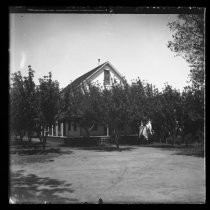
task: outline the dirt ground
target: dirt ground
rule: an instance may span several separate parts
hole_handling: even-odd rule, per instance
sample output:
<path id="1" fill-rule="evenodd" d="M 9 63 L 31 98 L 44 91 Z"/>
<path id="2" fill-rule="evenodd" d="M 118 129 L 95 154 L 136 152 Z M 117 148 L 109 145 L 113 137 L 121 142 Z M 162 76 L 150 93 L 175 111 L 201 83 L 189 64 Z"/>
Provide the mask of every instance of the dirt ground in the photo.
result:
<path id="1" fill-rule="evenodd" d="M 49 143 L 45 153 L 36 153 L 32 154 L 22 153 L 16 154 L 11 152 L 10 159 L 10 198 L 16 203 L 97 203 L 100 197 L 104 203 L 205 203 L 206 194 L 205 193 L 205 158 L 181 155 L 177 155 L 175 151 L 161 148 L 133 146 L 121 146 L 121 151 L 111 150 L 100 150 L 96 148 L 75 148 L 56 145 Z"/>

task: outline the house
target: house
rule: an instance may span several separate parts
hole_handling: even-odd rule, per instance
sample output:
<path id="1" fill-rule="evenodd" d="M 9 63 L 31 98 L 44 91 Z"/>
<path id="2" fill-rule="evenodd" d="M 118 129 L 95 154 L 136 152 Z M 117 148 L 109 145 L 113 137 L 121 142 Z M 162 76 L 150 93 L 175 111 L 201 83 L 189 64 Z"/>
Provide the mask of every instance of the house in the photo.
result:
<path id="1" fill-rule="evenodd" d="M 123 84 L 125 81 L 119 71 L 108 61 L 104 63 L 89 71 L 76 79 L 66 87 L 63 91 L 69 86 L 73 86 L 79 89 L 81 85 L 85 85 L 86 87 L 88 83 L 94 84 L 95 83 L 101 84 L 102 88 L 110 88 L 112 84 L 116 82 L 119 83 Z M 74 137 L 85 136 L 86 134 L 85 130 L 78 125 L 76 121 L 73 121 L 67 120 L 63 122 L 56 122 L 56 124 L 50 128 L 48 128 L 49 136 Z M 90 132 L 90 136 L 109 136 L 109 128 L 104 126 L 95 124 L 93 128 Z"/>

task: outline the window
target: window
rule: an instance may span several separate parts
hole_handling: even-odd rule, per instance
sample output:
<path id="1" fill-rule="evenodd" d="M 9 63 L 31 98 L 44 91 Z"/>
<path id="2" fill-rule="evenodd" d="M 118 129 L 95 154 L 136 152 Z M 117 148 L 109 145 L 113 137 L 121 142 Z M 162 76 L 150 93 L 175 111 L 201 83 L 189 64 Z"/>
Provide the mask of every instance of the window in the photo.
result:
<path id="1" fill-rule="evenodd" d="M 104 83 L 105 85 L 109 85 L 110 83 L 110 71 L 108 70 L 104 70 Z"/>

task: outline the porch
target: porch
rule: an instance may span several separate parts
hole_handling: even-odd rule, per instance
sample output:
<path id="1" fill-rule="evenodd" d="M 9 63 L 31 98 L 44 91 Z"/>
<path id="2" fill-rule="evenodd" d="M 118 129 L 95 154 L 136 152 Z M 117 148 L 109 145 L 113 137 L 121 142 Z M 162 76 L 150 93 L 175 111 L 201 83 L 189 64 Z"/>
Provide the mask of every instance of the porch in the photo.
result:
<path id="1" fill-rule="evenodd" d="M 81 137 L 87 136 L 87 134 L 85 130 L 81 127 L 79 125 L 76 121 L 70 121 L 71 120 L 67 121 L 59 122 L 58 121 L 53 125 L 52 126 L 47 128 L 49 138 L 50 137 L 66 137 L 70 138 Z M 89 131 L 90 136 L 96 137 L 101 136 L 105 136 L 109 137 L 110 136 L 109 127 L 107 126 L 100 125 L 95 123 L 94 126 L 90 132 Z"/>
<path id="2" fill-rule="evenodd" d="M 57 136 L 48 136 L 47 139 L 48 140 L 63 143 L 64 145 L 75 146 L 103 146 L 108 145 L 112 143 L 111 141 L 111 137 L 109 136 L 95 136 L 85 137 L 81 136 L 75 137 Z"/>

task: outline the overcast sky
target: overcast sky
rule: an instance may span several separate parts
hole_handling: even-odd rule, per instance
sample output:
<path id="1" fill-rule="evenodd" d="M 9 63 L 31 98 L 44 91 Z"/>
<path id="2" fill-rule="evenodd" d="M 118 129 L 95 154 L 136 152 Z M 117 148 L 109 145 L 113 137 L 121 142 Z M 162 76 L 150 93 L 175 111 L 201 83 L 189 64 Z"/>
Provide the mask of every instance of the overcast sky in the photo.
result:
<path id="1" fill-rule="evenodd" d="M 185 86 L 188 79 L 189 67 L 185 60 L 180 57 L 174 57 L 175 54 L 167 48 L 167 42 L 172 39 L 172 34 L 166 24 L 177 16 L 176 15 L 164 14 L 67 14 L 17 14 L 10 14 L 10 73 L 20 70 L 25 77 L 27 75 L 28 65 L 31 65 L 35 72 L 35 82 L 38 83 L 38 78 L 48 74 L 51 70 L 54 79 L 58 80 L 62 89 L 75 79 L 98 65 L 97 59 L 101 58 L 101 63 L 110 61 L 113 65 L 129 82 L 133 79 L 139 78 L 153 84 L 161 90 L 165 82 L 180 90 Z"/>

